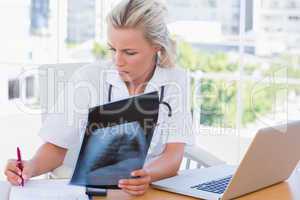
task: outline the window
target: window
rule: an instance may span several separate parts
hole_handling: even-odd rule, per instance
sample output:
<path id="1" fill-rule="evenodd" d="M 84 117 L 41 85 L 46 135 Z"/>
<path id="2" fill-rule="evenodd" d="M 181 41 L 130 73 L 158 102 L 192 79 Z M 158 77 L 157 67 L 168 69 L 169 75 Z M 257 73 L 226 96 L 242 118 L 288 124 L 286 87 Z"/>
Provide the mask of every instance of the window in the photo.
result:
<path id="1" fill-rule="evenodd" d="M 286 4 L 286 8 L 290 8 L 294 9 L 297 8 L 297 2 L 292 0 L 293 1 L 288 1 Z"/>
<path id="2" fill-rule="evenodd" d="M 217 6 L 217 1 L 215 0 L 208 0 L 208 4 L 210 8 L 216 8 Z"/>
<path id="3" fill-rule="evenodd" d="M 26 98 L 31 98 L 35 96 L 35 87 L 34 76 L 28 76 L 30 77 L 26 77 Z"/>
<path id="4" fill-rule="evenodd" d="M 287 18 L 291 21 L 296 21 L 294 22 L 300 21 L 300 16 L 290 16 Z"/>
<path id="5" fill-rule="evenodd" d="M 230 163 L 237 163 L 242 156 L 258 128 L 269 126 L 297 119 L 296 114 L 300 115 L 300 106 L 295 102 L 300 101 L 300 61 L 300 44 L 295 42 L 297 34 L 293 35 L 286 31 L 290 29 L 289 24 L 284 22 L 284 17 L 276 10 L 280 5 L 278 1 L 262 1 L 261 10 L 252 5 L 254 1 L 240 0 L 238 12 L 233 12 L 234 8 L 226 8 L 232 11 L 228 21 L 220 18 L 213 19 L 221 24 L 221 40 L 217 42 L 210 42 L 208 37 L 214 34 L 208 23 L 201 33 L 202 40 L 191 41 L 186 44 L 180 44 L 183 50 L 180 54 L 181 65 L 195 72 L 192 79 L 193 111 L 197 134 L 197 143 L 211 152 Z M 284 12 L 293 13 L 292 9 Z M 288 18 L 296 21 L 297 17 Z M 186 38 L 190 38 L 193 34 L 189 34 Z M 255 17 L 260 23 L 254 22 Z M 268 8 L 267 12 L 262 8 Z"/>
<path id="6" fill-rule="evenodd" d="M 270 8 L 275 8 L 273 9 L 278 8 L 279 8 L 280 3 L 278 1 L 274 0 L 270 2 Z"/>
<path id="7" fill-rule="evenodd" d="M 9 80 L 8 83 L 8 99 L 11 100 L 15 99 L 20 98 L 20 87 L 19 80 L 17 79 L 12 79 L 14 80 Z"/>
<path id="8" fill-rule="evenodd" d="M 30 25 L 31 33 L 34 34 L 45 34 L 44 31 L 48 29 L 49 15 L 49 0 L 31 0 L 31 13 L 30 11 L 31 17 Z"/>

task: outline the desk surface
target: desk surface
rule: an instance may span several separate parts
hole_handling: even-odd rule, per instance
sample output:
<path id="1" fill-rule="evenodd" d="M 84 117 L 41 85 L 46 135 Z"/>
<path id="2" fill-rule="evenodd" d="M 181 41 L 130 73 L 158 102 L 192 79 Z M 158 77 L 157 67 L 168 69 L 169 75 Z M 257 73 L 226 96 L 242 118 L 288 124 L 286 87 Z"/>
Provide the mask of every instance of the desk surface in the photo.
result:
<path id="1" fill-rule="evenodd" d="M 300 199 L 300 171 L 296 171 L 288 180 L 279 184 L 266 188 L 239 198 L 239 200 L 265 200 L 269 199 L 276 200 L 285 200 Z M 150 188 L 145 195 L 137 197 L 133 197 L 119 190 L 113 191 L 109 191 L 107 197 L 103 198 L 94 198 L 94 200 L 113 200 L 117 199 L 124 200 L 195 200 L 196 198 L 189 197 L 172 193 L 167 192 L 154 189 Z"/>

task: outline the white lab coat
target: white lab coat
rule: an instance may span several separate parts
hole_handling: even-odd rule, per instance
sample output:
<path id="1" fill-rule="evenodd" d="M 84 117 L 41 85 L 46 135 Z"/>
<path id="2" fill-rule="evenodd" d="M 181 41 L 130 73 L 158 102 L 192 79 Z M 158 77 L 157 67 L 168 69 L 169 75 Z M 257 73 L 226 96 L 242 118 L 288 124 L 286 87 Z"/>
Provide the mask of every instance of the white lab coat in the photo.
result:
<path id="1" fill-rule="evenodd" d="M 121 100 L 130 96 L 127 87 L 113 67 L 100 65 L 96 63 L 84 66 L 77 70 L 73 75 L 68 82 L 68 88 L 64 95 L 60 95 L 56 104 L 49 112 L 47 117 L 40 130 L 39 135 L 45 142 L 49 142 L 61 147 L 69 149 L 64 164 L 71 168 L 75 167 L 76 162 L 84 132 L 88 114 L 88 108 L 99 105 L 104 104 L 108 102 L 108 92 L 109 84 L 112 84 L 112 97 L 111 101 Z M 194 137 L 192 127 L 191 115 L 188 100 L 188 96 L 189 80 L 187 74 L 183 69 L 173 68 L 162 68 L 157 66 L 153 75 L 144 92 L 160 91 L 160 86 L 165 85 L 164 96 L 164 100 L 172 107 L 172 116 L 168 117 L 168 111 L 167 107 L 161 104 L 159 109 L 158 124 L 155 129 L 149 150 L 147 155 L 146 162 L 162 153 L 166 143 L 184 143 L 189 145 L 193 145 Z"/>

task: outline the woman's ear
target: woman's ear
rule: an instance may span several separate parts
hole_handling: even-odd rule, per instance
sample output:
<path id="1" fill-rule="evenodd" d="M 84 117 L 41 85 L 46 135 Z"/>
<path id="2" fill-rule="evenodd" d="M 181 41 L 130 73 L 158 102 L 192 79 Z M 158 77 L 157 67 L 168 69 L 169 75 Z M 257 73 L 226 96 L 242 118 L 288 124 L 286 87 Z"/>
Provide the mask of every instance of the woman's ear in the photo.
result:
<path id="1" fill-rule="evenodd" d="M 157 52 L 161 51 L 162 47 L 159 45 L 156 44 L 154 45 L 153 46 L 155 53 L 159 53 Z"/>

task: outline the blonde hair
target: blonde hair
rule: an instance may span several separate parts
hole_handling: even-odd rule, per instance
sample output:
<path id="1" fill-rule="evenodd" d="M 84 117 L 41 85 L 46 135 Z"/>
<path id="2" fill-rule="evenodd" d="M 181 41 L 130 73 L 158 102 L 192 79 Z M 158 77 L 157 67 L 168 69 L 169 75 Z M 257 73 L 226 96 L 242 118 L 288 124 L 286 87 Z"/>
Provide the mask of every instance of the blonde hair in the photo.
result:
<path id="1" fill-rule="evenodd" d="M 165 18 L 167 10 L 163 3 L 156 0 L 123 0 L 115 6 L 107 16 L 107 20 L 108 24 L 116 28 L 141 28 L 144 32 L 145 38 L 152 44 L 160 45 L 161 49 L 158 54 L 158 62 L 160 67 L 174 67 L 176 60 L 176 43 L 171 38 L 167 27 Z"/>

